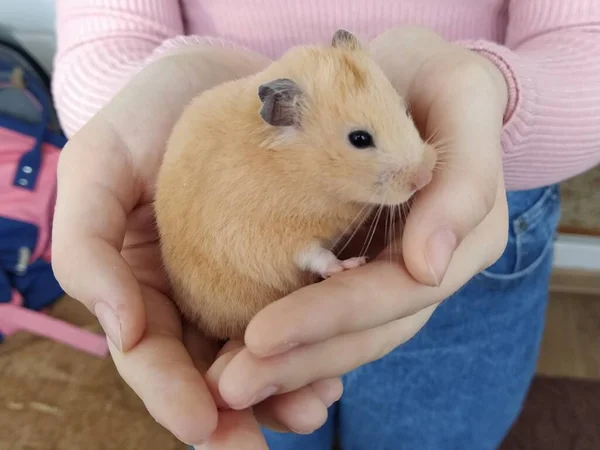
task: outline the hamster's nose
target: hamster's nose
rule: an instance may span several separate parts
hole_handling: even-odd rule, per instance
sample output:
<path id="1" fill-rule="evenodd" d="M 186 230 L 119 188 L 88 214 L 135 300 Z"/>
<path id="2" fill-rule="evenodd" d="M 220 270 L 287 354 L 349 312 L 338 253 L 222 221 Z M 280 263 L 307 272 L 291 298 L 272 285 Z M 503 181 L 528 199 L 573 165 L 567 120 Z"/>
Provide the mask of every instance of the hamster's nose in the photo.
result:
<path id="1" fill-rule="evenodd" d="M 410 184 L 411 190 L 416 191 L 420 190 L 424 187 L 431 181 L 432 177 L 432 170 L 428 168 L 422 167 L 416 170 L 410 179 Z"/>

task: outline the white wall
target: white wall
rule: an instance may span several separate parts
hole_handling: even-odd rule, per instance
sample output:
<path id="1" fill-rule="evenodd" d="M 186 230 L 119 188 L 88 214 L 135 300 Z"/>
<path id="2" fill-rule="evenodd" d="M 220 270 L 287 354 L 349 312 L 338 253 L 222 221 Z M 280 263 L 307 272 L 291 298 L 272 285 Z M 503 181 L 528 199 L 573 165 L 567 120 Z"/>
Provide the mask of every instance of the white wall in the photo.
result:
<path id="1" fill-rule="evenodd" d="M 56 47 L 54 34 L 55 18 L 55 0 L 0 0 L 0 28 L 9 30 L 17 40 L 29 50 L 47 70 L 51 71 L 53 59 Z"/>

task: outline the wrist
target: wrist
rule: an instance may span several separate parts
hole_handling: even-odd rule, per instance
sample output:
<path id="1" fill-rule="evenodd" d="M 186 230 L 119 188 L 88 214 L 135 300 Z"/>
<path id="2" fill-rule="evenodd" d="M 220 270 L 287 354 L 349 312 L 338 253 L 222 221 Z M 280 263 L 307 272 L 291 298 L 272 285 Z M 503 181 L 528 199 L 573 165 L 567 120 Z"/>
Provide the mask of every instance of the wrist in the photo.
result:
<path id="1" fill-rule="evenodd" d="M 483 66 L 486 67 L 492 78 L 497 89 L 501 105 L 504 109 L 504 121 L 505 125 L 512 117 L 518 104 L 519 91 L 516 77 L 511 67 L 502 55 L 504 53 L 498 50 L 499 46 L 485 41 L 465 41 L 458 44 L 477 54 L 481 59 Z"/>
<path id="2" fill-rule="evenodd" d="M 505 119 L 508 113 L 509 99 L 509 87 L 505 76 L 493 59 L 488 56 L 479 54 L 482 63 L 488 72 L 496 89 L 498 101 Z"/>

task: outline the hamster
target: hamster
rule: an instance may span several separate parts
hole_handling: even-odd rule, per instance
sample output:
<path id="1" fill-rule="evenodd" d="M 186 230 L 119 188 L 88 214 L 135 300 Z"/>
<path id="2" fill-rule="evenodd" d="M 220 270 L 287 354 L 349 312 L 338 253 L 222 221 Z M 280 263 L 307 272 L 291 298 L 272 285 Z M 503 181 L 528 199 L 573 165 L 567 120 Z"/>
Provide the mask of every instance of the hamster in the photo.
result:
<path id="1" fill-rule="evenodd" d="M 182 314 L 208 337 L 222 340 L 242 338 L 250 319 L 268 304 L 308 284 L 367 263 L 364 257 L 356 256 L 341 261 L 332 250 L 367 205 L 402 205 L 430 181 L 436 161 L 435 148 L 424 142 L 408 114 L 405 102 L 362 44 L 352 33 L 339 29 L 328 44 L 294 47 L 258 74 L 219 85 L 198 95 L 185 109 L 172 131 L 157 179 L 154 207 L 162 258 L 172 289 L 172 295 Z"/>

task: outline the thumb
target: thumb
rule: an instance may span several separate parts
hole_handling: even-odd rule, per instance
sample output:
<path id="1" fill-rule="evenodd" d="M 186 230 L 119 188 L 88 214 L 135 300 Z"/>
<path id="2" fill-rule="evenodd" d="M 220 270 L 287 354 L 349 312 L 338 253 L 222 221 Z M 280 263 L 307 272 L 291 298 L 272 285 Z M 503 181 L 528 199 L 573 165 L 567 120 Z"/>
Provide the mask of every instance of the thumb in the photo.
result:
<path id="1" fill-rule="evenodd" d="M 402 249 L 406 268 L 417 281 L 430 286 L 440 286 L 455 251 L 467 235 L 487 216 L 497 201 L 499 181 L 501 175 L 500 162 L 488 157 L 486 165 L 482 159 L 476 166 L 460 164 L 460 158 L 456 158 L 455 165 L 447 168 L 441 173 L 436 173 L 430 185 L 417 195 L 408 215 L 402 240 Z M 486 260 L 485 255 L 480 256 Z"/>
<path id="2" fill-rule="evenodd" d="M 141 337 L 145 328 L 145 312 L 139 284 L 131 269 L 120 253 L 126 229 L 127 215 L 132 209 L 136 201 L 135 189 L 131 167 L 125 152 L 120 150 L 117 139 L 111 139 L 111 133 L 105 133 L 90 122 L 89 126 L 71 139 L 62 151 L 58 166 L 57 197 L 54 215 L 52 235 L 52 264 L 55 275 L 65 292 L 82 303 L 96 315 L 108 337 L 119 350 L 128 351 Z"/>
<path id="3" fill-rule="evenodd" d="M 406 222 L 402 243 L 406 268 L 417 281 L 430 286 L 440 286 L 454 253 L 463 240 L 488 214 L 496 203 L 502 182 L 502 153 L 501 138 L 504 108 L 502 101 L 493 101 L 498 98 L 496 87 L 480 74 L 480 70 L 473 72 L 456 70 L 447 85 L 452 87 L 441 91 L 426 86 L 414 91 L 420 95 L 421 101 L 415 100 L 415 121 L 424 124 L 430 141 L 435 136 L 437 160 L 434 176 L 430 184 L 417 193 Z M 486 250 L 482 248 L 482 257 L 487 259 Z M 439 70 L 431 76 L 440 77 Z M 435 95 L 428 102 L 428 94 Z M 436 146 L 436 141 L 447 144 Z"/>

